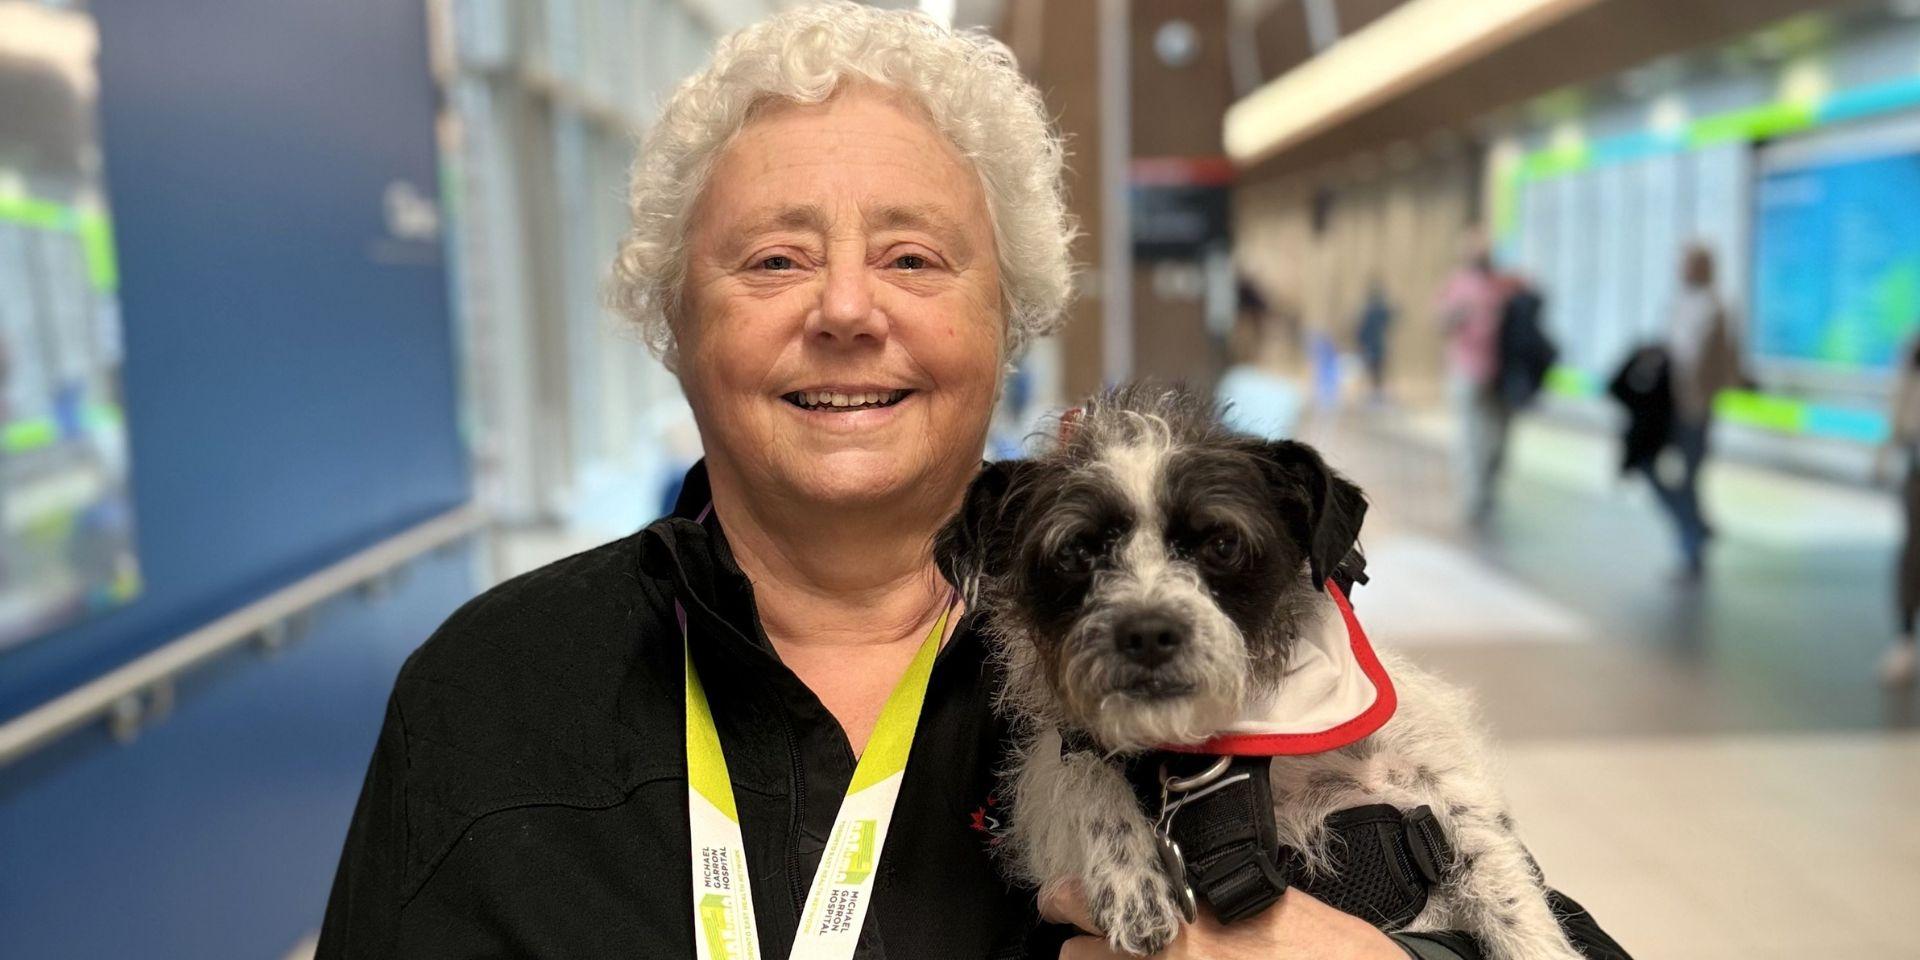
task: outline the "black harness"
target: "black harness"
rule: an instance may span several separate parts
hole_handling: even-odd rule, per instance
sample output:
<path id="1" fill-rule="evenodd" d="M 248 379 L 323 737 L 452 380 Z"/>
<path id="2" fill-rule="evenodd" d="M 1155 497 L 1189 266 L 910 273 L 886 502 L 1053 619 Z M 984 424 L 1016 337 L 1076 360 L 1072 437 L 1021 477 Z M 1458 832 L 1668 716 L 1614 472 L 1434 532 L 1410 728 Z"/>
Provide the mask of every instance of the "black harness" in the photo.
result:
<path id="1" fill-rule="evenodd" d="M 1407 812 L 1383 803 L 1345 809 L 1328 817 L 1327 869 L 1309 870 L 1301 854 L 1278 843 L 1270 781 L 1271 757 L 1226 757 L 1151 751 L 1122 761 L 1127 778 L 1143 808 L 1152 815 L 1162 866 L 1183 898 L 1183 908 L 1190 923 L 1197 917 L 1197 902 L 1204 900 L 1223 924 L 1258 915 L 1293 886 L 1340 910 L 1390 932 L 1406 926 L 1425 908 L 1432 889 L 1447 879 L 1453 859 L 1452 848 L 1431 809 L 1424 805 Z M 1063 750 L 1091 747 L 1084 739 L 1070 738 Z"/>

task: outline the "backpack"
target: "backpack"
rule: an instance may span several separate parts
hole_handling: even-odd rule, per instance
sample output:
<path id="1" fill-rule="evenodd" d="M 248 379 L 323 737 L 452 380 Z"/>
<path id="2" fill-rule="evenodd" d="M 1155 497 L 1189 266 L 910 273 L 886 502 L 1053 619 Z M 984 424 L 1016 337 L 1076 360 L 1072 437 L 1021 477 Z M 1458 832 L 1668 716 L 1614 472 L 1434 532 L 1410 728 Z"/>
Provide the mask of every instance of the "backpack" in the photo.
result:
<path id="1" fill-rule="evenodd" d="M 1541 389 L 1547 374 L 1558 359 L 1558 349 L 1546 335 L 1540 323 L 1544 302 L 1538 292 L 1527 286 L 1520 286 L 1504 301 L 1496 345 L 1496 371 L 1493 385 L 1498 398 L 1509 409 L 1517 410 L 1530 404 Z"/>

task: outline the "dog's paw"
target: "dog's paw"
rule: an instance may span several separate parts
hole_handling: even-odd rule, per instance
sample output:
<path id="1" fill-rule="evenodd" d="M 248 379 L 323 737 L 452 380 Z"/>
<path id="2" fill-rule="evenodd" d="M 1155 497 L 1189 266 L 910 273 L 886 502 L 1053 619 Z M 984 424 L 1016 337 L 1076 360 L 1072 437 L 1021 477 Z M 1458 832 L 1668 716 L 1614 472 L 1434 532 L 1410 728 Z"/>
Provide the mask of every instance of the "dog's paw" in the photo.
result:
<path id="1" fill-rule="evenodd" d="M 1098 927 L 1107 932 L 1107 939 L 1112 949 L 1137 956 L 1148 956 L 1159 953 L 1171 943 L 1183 924 L 1183 917 L 1170 884 L 1162 874 L 1155 870 L 1137 872 L 1126 878 L 1113 877 L 1090 885 L 1089 911 Z"/>

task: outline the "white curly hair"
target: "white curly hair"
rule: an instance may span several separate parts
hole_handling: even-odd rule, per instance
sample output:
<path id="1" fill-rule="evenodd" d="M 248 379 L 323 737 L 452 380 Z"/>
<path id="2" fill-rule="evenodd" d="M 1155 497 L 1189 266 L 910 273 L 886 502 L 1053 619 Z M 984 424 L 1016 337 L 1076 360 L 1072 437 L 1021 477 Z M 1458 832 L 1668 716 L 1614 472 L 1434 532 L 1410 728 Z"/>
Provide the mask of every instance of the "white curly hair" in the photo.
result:
<path id="1" fill-rule="evenodd" d="M 918 12 L 879 9 L 851 2 L 823 2 L 784 11 L 721 40 L 708 67 L 680 84 L 646 138 L 632 169 L 629 200 L 631 223 L 615 259 L 608 297 L 611 306 L 639 327 L 651 349 L 671 366 L 676 361 L 673 329 L 686 270 L 688 219 L 706 185 L 716 158 L 762 103 L 778 98 L 803 104 L 824 102 L 849 81 L 875 84 L 910 97 L 975 169 L 985 192 L 1000 272 L 1008 357 L 1057 327 L 1072 292 L 1070 247 L 1077 228 L 1066 207 L 1063 182 L 1064 144 L 1050 123 L 1040 93 L 1021 75 L 1007 46 L 982 33 L 954 30 Z"/>

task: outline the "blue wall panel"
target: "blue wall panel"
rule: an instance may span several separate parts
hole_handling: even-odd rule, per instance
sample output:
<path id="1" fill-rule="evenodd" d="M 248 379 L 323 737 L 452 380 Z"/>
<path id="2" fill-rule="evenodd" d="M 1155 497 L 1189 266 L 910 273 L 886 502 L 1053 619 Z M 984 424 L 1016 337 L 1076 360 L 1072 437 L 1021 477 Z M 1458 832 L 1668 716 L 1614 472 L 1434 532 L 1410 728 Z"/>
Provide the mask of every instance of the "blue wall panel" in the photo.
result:
<path id="1" fill-rule="evenodd" d="M 242 0 L 99 0 L 103 138 L 120 260 L 127 360 L 123 376 L 129 420 L 136 519 L 145 593 L 128 608 L 28 645 L 0 660 L 0 716 L 12 715 L 213 616 L 467 498 L 466 455 L 456 428 L 455 368 L 447 290 L 438 243 L 393 239 L 383 218 L 383 192 L 397 181 L 435 197 L 434 88 L 427 70 L 424 3 L 365 0 L 253 3 Z"/>
<path id="2" fill-rule="evenodd" d="M 391 185 L 435 198 L 434 87 L 428 72 L 424 3 L 419 0 L 92 0 L 100 28 L 101 129 L 119 256 L 126 350 L 123 373 L 144 594 L 127 607 L 0 655 L 0 718 L 9 717 L 301 576 L 470 498 L 470 482 L 456 415 L 455 358 L 439 242 L 394 235 L 382 204 Z M 0 957 L 274 958 L 315 925 L 393 673 L 403 657 L 477 585 L 465 550 L 419 562 L 403 589 L 382 599 L 342 598 L 323 610 L 310 637 L 275 658 L 238 656 L 184 685 L 175 714 L 128 747 L 89 730 L 0 773 Z"/>

